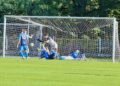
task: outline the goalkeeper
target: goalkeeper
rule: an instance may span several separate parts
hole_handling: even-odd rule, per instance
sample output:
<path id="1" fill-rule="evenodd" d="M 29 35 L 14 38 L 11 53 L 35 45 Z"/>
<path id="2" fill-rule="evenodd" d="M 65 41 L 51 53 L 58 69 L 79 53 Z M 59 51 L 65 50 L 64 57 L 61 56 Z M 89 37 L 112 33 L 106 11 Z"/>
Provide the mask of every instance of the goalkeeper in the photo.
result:
<path id="1" fill-rule="evenodd" d="M 58 49 L 58 45 L 51 37 L 50 38 L 48 34 L 46 34 L 43 36 L 43 40 L 37 39 L 39 42 L 43 42 L 45 46 L 46 45 L 48 45 L 44 47 L 43 51 L 41 51 L 41 55 L 48 59 L 57 59 L 58 57 L 58 51 L 57 53 Z M 46 48 L 47 48 L 47 49 L 46 50 Z M 45 56 L 45 54 L 46 54 L 46 55 Z"/>
<path id="2" fill-rule="evenodd" d="M 28 57 L 29 49 L 28 45 L 29 41 L 30 40 L 28 39 L 33 37 L 33 35 L 29 36 L 27 33 L 27 30 L 26 29 L 22 29 L 22 31 L 19 36 L 19 39 L 17 44 L 17 48 L 19 48 L 20 52 L 20 56 L 23 58 L 27 57 L 26 58 L 27 60 Z"/>

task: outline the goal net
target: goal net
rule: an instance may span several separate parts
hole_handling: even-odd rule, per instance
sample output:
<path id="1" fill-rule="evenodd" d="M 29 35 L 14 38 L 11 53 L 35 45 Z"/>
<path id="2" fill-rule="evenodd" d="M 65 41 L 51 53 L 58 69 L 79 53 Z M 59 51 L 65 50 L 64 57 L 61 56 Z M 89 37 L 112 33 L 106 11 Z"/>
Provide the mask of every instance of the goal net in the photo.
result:
<path id="1" fill-rule="evenodd" d="M 2 48 L 3 50 L 3 23 L 0 23 L 0 57 L 2 57 L 3 52 Z"/>
<path id="2" fill-rule="evenodd" d="M 44 16 L 5 16 L 4 19 L 4 31 L 3 50 L 3 56 L 18 56 L 19 54 L 19 50 L 16 48 L 18 37 L 22 29 L 24 28 L 28 29 L 28 34 L 32 34 L 34 35 L 32 39 L 29 39 L 30 42 L 34 43 L 35 46 L 31 48 L 30 46 L 30 49 L 29 56 L 34 56 L 34 57 L 38 56 L 38 47 L 41 47 L 41 44 L 35 39 L 39 38 L 42 38 L 43 34 L 47 32 L 58 44 L 58 50 L 61 56 L 62 55 L 67 55 L 72 51 L 76 49 L 80 50 L 81 53 L 85 53 L 86 57 L 90 58 L 109 59 L 112 61 L 118 60 L 119 58 L 119 54 L 120 50 L 119 49 L 118 30 L 118 24 L 115 18 L 110 18 L 102 17 L 104 18 L 96 17 L 68 17 Z"/>

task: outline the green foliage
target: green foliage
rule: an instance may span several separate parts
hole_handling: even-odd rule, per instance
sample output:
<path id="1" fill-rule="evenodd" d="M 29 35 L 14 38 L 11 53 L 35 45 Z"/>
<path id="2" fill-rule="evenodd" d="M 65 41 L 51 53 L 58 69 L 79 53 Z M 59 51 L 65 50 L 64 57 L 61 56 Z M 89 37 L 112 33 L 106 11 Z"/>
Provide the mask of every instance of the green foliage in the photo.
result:
<path id="1" fill-rule="evenodd" d="M 82 34 L 82 39 L 89 40 L 90 39 L 89 36 L 84 34 L 83 36 Z"/>
<path id="2" fill-rule="evenodd" d="M 120 18 L 120 0 L 0 0 L 0 22 L 3 22 L 3 16 L 6 15 L 30 15 L 47 16 L 83 16 L 81 17 L 86 16 L 105 17 L 116 17 L 118 21 Z"/>
<path id="3" fill-rule="evenodd" d="M 34 15 L 51 16 L 103 16 L 101 17 L 106 16 L 111 16 L 111 17 L 113 16 L 119 18 L 120 18 L 120 1 L 118 0 L 0 0 L 0 12 L 1 22 L 3 22 L 3 18 L 2 20 L 3 15 Z"/>

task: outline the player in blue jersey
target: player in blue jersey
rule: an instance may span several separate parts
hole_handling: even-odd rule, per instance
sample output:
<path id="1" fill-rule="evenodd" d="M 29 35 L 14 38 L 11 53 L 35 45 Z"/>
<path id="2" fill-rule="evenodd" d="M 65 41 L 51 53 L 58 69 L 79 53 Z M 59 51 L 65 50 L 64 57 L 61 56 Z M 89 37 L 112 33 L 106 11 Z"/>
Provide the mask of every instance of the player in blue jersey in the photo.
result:
<path id="1" fill-rule="evenodd" d="M 71 52 L 70 55 L 71 57 L 72 55 L 73 59 L 77 59 L 79 55 L 79 50 L 74 50 L 76 51 Z"/>
<path id="2" fill-rule="evenodd" d="M 60 59 L 63 60 L 78 60 L 79 56 L 80 55 L 79 50 L 76 50 L 72 52 L 67 56 L 61 56 Z"/>
<path id="3" fill-rule="evenodd" d="M 28 39 L 33 37 L 33 35 L 29 36 L 27 33 L 27 30 L 26 29 L 22 29 L 22 31 L 19 36 L 19 39 L 17 45 L 17 49 L 18 47 L 20 51 L 20 55 L 22 58 L 26 58 L 27 60 L 28 57 L 29 49 L 28 45 L 29 41 L 30 40 Z"/>

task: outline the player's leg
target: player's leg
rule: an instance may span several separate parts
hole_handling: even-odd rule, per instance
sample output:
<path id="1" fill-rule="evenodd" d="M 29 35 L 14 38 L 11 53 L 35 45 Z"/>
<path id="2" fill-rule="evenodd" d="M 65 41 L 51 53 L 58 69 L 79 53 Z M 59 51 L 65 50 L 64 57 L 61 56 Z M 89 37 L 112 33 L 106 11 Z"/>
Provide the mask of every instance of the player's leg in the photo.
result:
<path id="1" fill-rule="evenodd" d="M 27 60 L 29 52 L 29 47 L 28 46 L 24 46 L 24 50 L 25 50 L 24 56 L 25 56 Z"/>
<path id="2" fill-rule="evenodd" d="M 56 43 L 54 48 L 53 49 L 54 57 L 55 59 L 59 59 L 59 55 L 60 56 L 58 52 L 58 44 Z"/>
<path id="3" fill-rule="evenodd" d="M 53 50 L 51 50 L 50 54 L 50 58 L 55 59 L 59 59 L 59 53 L 57 52 L 57 48 L 53 48 Z"/>
<path id="4" fill-rule="evenodd" d="M 20 48 L 20 55 L 23 59 L 24 57 L 24 47 L 22 46 L 20 46 L 19 50 Z"/>
<path id="5" fill-rule="evenodd" d="M 60 56 L 60 58 L 58 59 L 63 60 L 73 60 L 75 59 L 71 56 Z"/>
<path id="6" fill-rule="evenodd" d="M 42 50 L 41 53 L 40 57 L 43 58 L 49 59 L 49 54 L 46 50 Z"/>
<path id="7" fill-rule="evenodd" d="M 55 54 L 54 58 L 55 56 L 55 59 L 59 59 L 60 55 L 58 52 L 58 51 L 55 50 L 54 52 Z"/>
<path id="8" fill-rule="evenodd" d="M 49 59 L 55 59 L 55 53 L 51 53 L 49 56 Z"/>

